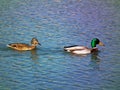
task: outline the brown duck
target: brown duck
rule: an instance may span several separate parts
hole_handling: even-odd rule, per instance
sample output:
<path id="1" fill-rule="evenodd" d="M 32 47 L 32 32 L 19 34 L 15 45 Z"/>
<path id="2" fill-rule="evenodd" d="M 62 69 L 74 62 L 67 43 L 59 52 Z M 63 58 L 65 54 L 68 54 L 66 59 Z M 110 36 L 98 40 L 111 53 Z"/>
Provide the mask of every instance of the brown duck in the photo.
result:
<path id="1" fill-rule="evenodd" d="M 36 38 L 32 38 L 31 43 L 31 45 L 26 44 L 22 43 L 13 43 L 6 45 L 9 47 L 13 49 L 22 51 L 31 50 L 35 49 L 37 45 L 41 45 L 37 39 Z"/>

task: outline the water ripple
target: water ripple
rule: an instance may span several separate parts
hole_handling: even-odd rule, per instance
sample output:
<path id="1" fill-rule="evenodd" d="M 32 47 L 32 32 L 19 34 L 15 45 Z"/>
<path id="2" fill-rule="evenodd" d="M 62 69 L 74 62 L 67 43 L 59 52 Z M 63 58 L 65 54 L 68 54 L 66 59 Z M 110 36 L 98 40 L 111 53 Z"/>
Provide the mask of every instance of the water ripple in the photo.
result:
<path id="1" fill-rule="evenodd" d="M 120 25 L 119 24 L 119 14 L 120 16 L 119 7 L 119 0 L 115 1 L 106 1 L 94 0 L 90 1 L 86 0 L 74 0 L 65 1 L 59 0 L 45 1 L 41 0 L 41 1 L 36 0 L 18 1 L 17 0 L 11 1 L 5 0 L 3 4 L 3 0 L 0 3 L 0 12 L 1 10 L 0 19 L 0 45 L 1 43 L 0 50 L 0 90 L 8 90 L 6 89 L 14 90 L 102 90 L 115 90 L 119 89 L 120 75 L 119 68 L 119 58 L 120 54 L 119 49 L 119 35 L 120 37 L 119 29 Z M 74 44 L 90 46 L 91 39 L 95 37 L 99 37 L 98 38 L 105 43 L 105 47 L 98 47 L 100 50 L 100 52 L 94 55 L 78 56 L 74 55 L 64 52 L 63 47 L 67 45 L 72 45 Z M 36 50 L 30 51 L 21 52 L 10 49 L 5 45 L 7 44 L 16 42 L 20 42 L 30 44 L 30 42 L 33 37 L 35 37 L 39 40 L 42 45 L 38 46 Z"/>

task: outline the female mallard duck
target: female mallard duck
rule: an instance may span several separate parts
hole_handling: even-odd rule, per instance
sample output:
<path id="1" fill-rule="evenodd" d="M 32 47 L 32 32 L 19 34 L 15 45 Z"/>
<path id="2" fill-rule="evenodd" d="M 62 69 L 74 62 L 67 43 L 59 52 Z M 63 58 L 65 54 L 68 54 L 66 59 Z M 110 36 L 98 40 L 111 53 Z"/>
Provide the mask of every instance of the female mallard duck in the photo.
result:
<path id="1" fill-rule="evenodd" d="M 23 51 L 27 50 L 31 50 L 35 49 L 38 44 L 41 45 L 36 38 L 32 38 L 31 43 L 31 45 L 26 44 L 22 43 L 13 43 L 6 45 L 9 47 L 13 49 Z"/>
<path id="2" fill-rule="evenodd" d="M 99 50 L 98 49 L 96 46 L 98 43 L 100 46 L 104 46 L 104 45 L 99 39 L 95 38 L 91 41 L 91 47 L 93 48 L 89 48 L 84 46 L 75 45 L 73 46 L 65 46 L 64 49 L 65 51 L 70 52 L 74 54 L 76 54 L 83 55 L 88 54 Z"/>

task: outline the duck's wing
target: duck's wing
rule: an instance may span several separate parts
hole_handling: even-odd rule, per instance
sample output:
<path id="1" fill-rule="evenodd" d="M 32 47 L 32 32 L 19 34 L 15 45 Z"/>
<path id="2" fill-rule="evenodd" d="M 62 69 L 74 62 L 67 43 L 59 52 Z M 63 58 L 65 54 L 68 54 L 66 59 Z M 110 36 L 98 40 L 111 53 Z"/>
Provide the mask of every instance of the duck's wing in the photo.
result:
<path id="1" fill-rule="evenodd" d="M 13 43 L 6 45 L 9 47 L 25 47 L 30 46 L 28 44 L 20 43 Z"/>
<path id="2" fill-rule="evenodd" d="M 8 44 L 7 46 L 14 49 L 19 50 L 25 50 L 23 49 L 28 48 L 31 47 L 27 44 L 21 43 L 10 43 L 12 44 Z"/>
<path id="3" fill-rule="evenodd" d="M 70 52 L 74 53 L 72 54 L 84 55 L 91 53 L 91 50 L 89 49 L 81 49 L 83 50 L 79 49 L 81 50 L 78 49 Z"/>
<path id="4" fill-rule="evenodd" d="M 65 46 L 64 49 L 65 51 L 69 52 L 77 50 L 81 50 L 88 49 L 88 48 L 84 46 L 74 45 L 72 46 Z"/>

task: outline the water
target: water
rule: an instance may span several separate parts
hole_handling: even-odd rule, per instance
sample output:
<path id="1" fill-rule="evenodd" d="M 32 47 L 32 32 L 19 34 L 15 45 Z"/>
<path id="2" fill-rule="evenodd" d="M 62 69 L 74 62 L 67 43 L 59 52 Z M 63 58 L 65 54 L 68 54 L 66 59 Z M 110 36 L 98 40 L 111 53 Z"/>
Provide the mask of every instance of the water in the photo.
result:
<path id="1" fill-rule="evenodd" d="M 119 26 L 120 20 L 120 5 L 119 7 L 120 1 L 118 0 L 58 0 L 14 0 L 1 0 L 0 3 L 0 45 L 1 43 L 0 50 L 0 90 L 119 90 L 120 86 L 120 72 L 119 70 L 120 66 L 120 62 L 119 58 L 120 54 L 120 41 L 119 43 L 120 35 Z M 67 53 L 62 50 L 64 46 L 77 44 L 84 45 L 90 47 L 90 43 L 92 38 L 97 37 L 105 44 L 105 47 L 98 47 L 100 50 L 100 52 L 93 55 L 90 54 L 86 56 L 78 56 Z M 23 52 L 12 50 L 6 47 L 6 44 L 17 42 L 27 43 L 30 44 L 30 42 L 33 37 L 36 37 L 40 42 L 43 46 L 38 46 L 36 50 L 30 51 L 25 51 Z"/>

